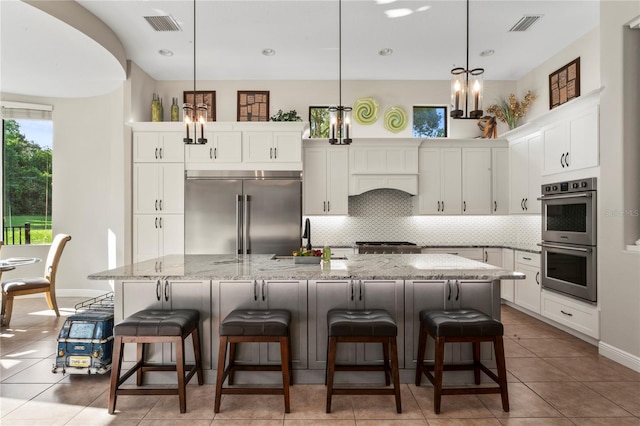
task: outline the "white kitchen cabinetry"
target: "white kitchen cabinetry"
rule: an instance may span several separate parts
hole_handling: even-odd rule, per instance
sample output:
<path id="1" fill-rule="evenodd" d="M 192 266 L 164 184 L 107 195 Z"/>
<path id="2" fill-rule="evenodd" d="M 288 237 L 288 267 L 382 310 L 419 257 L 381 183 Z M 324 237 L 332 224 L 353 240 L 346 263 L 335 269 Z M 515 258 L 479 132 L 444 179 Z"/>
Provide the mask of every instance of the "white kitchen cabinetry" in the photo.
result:
<path id="1" fill-rule="evenodd" d="M 514 213 L 537 214 L 541 213 L 541 203 L 537 199 L 541 193 L 541 138 L 540 133 L 535 133 L 530 135 L 516 139 L 511 143 L 509 148 L 510 156 L 509 162 L 510 166 L 510 205 L 509 212 Z"/>
<path id="2" fill-rule="evenodd" d="M 184 215 L 134 215 L 133 232 L 133 261 L 138 262 L 159 257 L 170 254 L 184 254 Z M 157 264 L 156 268 L 158 272 L 162 269 L 162 264 Z"/>
<path id="3" fill-rule="evenodd" d="M 492 174 L 491 172 L 492 186 L 491 190 L 492 200 L 491 210 L 492 214 L 509 214 L 509 208 L 509 149 L 505 147 L 506 148 L 491 148 L 492 157 L 491 164 Z"/>
<path id="4" fill-rule="evenodd" d="M 133 162 L 148 162 L 152 163 L 161 162 L 184 162 L 184 150 L 183 133 L 172 131 L 146 131 L 144 132 L 134 132 L 133 139 Z"/>
<path id="5" fill-rule="evenodd" d="M 599 339 L 599 315 L 597 306 L 584 303 L 547 290 L 542 290 L 542 295 L 541 314 L 546 317 L 591 337 Z"/>
<path id="6" fill-rule="evenodd" d="M 460 214 L 462 210 L 462 152 L 460 148 L 419 148 L 419 195 L 414 198 L 414 208 L 417 214 Z"/>
<path id="7" fill-rule="evenodd" d="M 490 214 L 492 211 L 492 200 L 491 196 L 492 178 L 491 162 L 492 160 L 491 148 L 462 148 L 462 214 Z"/>
<path id="8" fill-rule="evenodd" d="M 448 254 L 457 255 L 465 258 L 482 262 L 484 261 L 484 253 L 482 248 L 455 247 L 435 247 L 431 248 L 423 248 L 421 253 L 434 254 Z"/>
<path id="9" fill-rule="evenodd" d="M 243 160 L 247 163 L 268 163 L 272 162 L 283 163 L 300 163 L 302 160 L 302 149 L 301 136 L 300 132 L 272 131 L 245 131 L 243 137 Z"/>
<path id="10" fill-rule="evenodd" d="M 211 288 L 210 281 L 174 281 L 161 279 L 148 281 L 116 281 L 116 296 L 115 317 L 116 323 L 140 310 L 149 309 L 198 309 L 200 316 L 200 335 L 202 360 L 204 369 L 211 369 Z M 175 363 L 175 348 L 170 344 L 150 344 L 147 353 L 147 359 L 154 363 Z M 194 363 L 193 345 L 191 337 L 185 340 L 186 363 Z M 125 345 L 124 361 L 136 361 L 136 345 Z"/>
<path id="11" fill-rule="evenodd" d="M 143 163 L 135 163 L 133 173 L 134 196 L 133 200 L 134 204 L 133 209 L 134 214 L 184 214 L 184 167 L 182 163 L 165 163 L 161 164 Z"/>
<path id="12" fill-rule="evenodd" d="M 547 175 L 598 166 L 599 162 L 599 127 L 598 122 L 599 118 L 598 105 L 593 105 L 586 109 L 576 113 L 572 113 L 566 118 L 544 127 L 542 132 L 544 155 L 543 174 Z"/>
<path id="13" fill-rule="evenodd" d="M 215 282 L 214 288 L 219 288 L 219 296 L 214 298 L 214 303 L 219 303 L 219 316 L 220 320 L 224 319 L 230 312 L 236 309 L 285 309 L 290 311 L 292 315 L 290 333 L 291 333 L 292 361 L 294 369 L 307 369 L 307 331 L 306 327 L 307 309 L 307 282 L 294 280 L 288 281 L 249 280 L 247 281 L 219 281 Z M 280 345 L 275 343 L 248 343 L 244 344 L 238 344 L 236 354 L 236 364 L 258 364 L 262 365 L 275 364 L 280 364 Z M 214 330 L 213 337 L 216 343 L 214 347 L 218 348 L 219 334 L 218 330 Z M 213 363 L 217 366 L 217 351 L 214 351 Z"/>
<path id="14" fill-rule="evenodd" d="M 501 267 L 503 266 L 503 258 L 502 254 L 503 248 L 483 248 L 483 262 L 494 266 Z"/>
<path id="15" fill-rule="evenodd" d="M 511 280 L 501 280 L 501 298 L 510 302 L 514 302 L 514 290 L 515 280 L 509 279 Z M 505 269 L 510 270 L 515 270 L 515 257 L 514 250 L 508 249 L 502 249 L 502 262 L 501 266 Z"/>
<path id="16" fill-rule="evenodd" d="M 367 280 L 351 280 L 321 281 L 309 281 L 308 285 L 309 289 L 309 353 L 311 357 L 309 364 L 309 369 L 325 369 L 327 348 L 327 312 L 332 309 L 384 309 L 392 315 L 398 324 L 398 348 L 401 369 L 403 367 L 404 329 L 403 307 L 404 301 L 404 282 L 400 280 L 379 281 Z M 382 363 L 382 352 L 380 344 L 342 344 L 338 346 L 337 363 L 358 364 L 377 364 Z"/>
<path id="17" fill-rule="evenodd" d="M 321 145 L 307 141 L 308 145 L 304 147 L 303 201 L 303 215 L 348 215 L 348 148 L 328 146 L 325 142 Z"/>
<path id="18" fill-rule="evenodd" d="M 201 145 L 185 145 L 185 163 L 191 165 L 201 163 L 207 164 L 214 163 L 242 163 L 242 132 L 238 131 L 217 131 L 215 132 L 206 132 L 208 143 Z"/>
<path id="19" fill-rule="evenodd" d="M 538 314 L 540 313 L 541 301 L 540 268 L 540 255 L 536 253 L 532 253 L 515 251 L 515 263 L 514 267 L 515 271 L 525 273 L 526 277 L 524 280 L 519 280 L 515 285 L 514 303 L 531 311 Z"/>

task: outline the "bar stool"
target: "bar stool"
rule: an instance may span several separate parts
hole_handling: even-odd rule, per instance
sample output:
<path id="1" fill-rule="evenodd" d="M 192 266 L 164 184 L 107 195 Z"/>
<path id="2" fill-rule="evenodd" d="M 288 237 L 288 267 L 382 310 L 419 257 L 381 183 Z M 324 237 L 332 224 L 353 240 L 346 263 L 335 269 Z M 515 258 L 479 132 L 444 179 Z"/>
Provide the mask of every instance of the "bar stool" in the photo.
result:
<path id="1" fill-rule="evenodd" d="M 441 395 L 480 394 L 501 393 L 503 410 L 508 413 L 509 407 L 503 340 L 503 327 L 502 323 L 479 311 L 471 309 L 462 310 L 445 310 L 431 311 L 425 310 L 420 312 L 420 329 L 415 384 L 420 387 L 423 372 L 434 386 L 434 410 L 436 414 L 440 413 Z M 452 370 L 473 370 L 475 384 L 480 385 L 480 370 L 499 385 L 496 387 L 468 387 L 456 388 L 448 387 L 443 389 L 443 372 Z M 462 365 L 444 365 L 444 345 L 451 342 L 471 342 L 473 350 L 473 363 Z M 480 361 L 480 342 L 492 342 L 494 347 L 498 374 L 497 376 Z M 424 365 L 424 359 L 425 349 L 428 335 L 434 338 L 436 344 L 434 365 Z M 430 373 L 434 369 L 434 376 Z"/>
<path id="2" fill-rule="evenodd" d="M 108 407 L 108 412 L 113 415 L 116 405 L 117 395 L 179 395 L 180 413 L 186 413 L 186 385 L 196 372 L 199 386 L 203 384 L 203 378 L 199 334 L 199 314 L 197 310 L 183 309 L 185 310 L 142 310 L 123 320 L 114 327 L 114 348 Z M 135 372 L 137 386 L 143 386 L 143 373 L 150 371 L 176 371 L 178 382 L 177 388 L 156 388 L 146 387 L 138 389 L 121 389 L 120 386 Z M 145 362 L 146 345 L 150 343 L 174 343 L 176 350 L 176 364 L 149 364 Z M 120 378 L 123 355 L 124 343 L 137 343 L 137 363 Z M 184 340 L 190 335 L 192 336 L 195 359 L 195 365 L 185 365 L 185 355 Z M 185 370 L 188 372 L 185 377 Z"/>
<path id="3" fill-rule="evenodd" d="M 401 404 L 397 347 L 397 325 L 394 319 L 387 311 L 379 309 L 369 310 L 355 310 L 333 309 L 328 312 L 327 316 L 329 341 L 328 348 L 327 375 L 326 379 L 327 391 L 326 412 L 331 413 L 332 395 L 395 395 L 396 407 L 398 413 L 402 412 Z M 337 343 L 382 343 L 384 365 L 336 365 Z M 334 388 L 334 375 L 335 371 L 385 371 L 385 383 L 388 387 L 393 377 L 393 388 Z M 388 364 L 391 357 L 391 366 Z"/>
<path id="4" fill-rule="evenodd" d="M 290 413 L 290 401 L 289 386 L 293 383 L 291 353 L 290 330 L 291 313 L 286 310 L 234 310 L 220 323 L 220 338 L 216 388 L 214 412 L 219 414 L 222 394 L 271 394 L 284 395 L 285 413 Z M 280 342 L 281 365 L 237 365 L 235 361 L 236 345 L 245 342 Z M 228 385 L 233 385 L 233 372 L 242 370 L 255 371 L 282 371 L 283 388 L 252 387 L 232 388 L 223 388 L 223 383 L 228 378 Z M 225 369 L 227 344 L 229 345 L 229 362 Z"/>

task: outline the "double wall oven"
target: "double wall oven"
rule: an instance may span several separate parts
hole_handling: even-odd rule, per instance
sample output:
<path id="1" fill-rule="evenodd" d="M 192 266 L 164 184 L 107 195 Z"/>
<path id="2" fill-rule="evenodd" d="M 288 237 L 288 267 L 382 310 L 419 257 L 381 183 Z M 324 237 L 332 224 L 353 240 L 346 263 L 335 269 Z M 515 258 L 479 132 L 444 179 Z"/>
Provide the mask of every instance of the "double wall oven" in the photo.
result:
<path id="1" fill-rule="evenodd" d="M 542 195 L 539 199 L 542 203 L 542 276 L 542 287 L 549 290 L 556 291 L 593 304 L 597 303 L 597 208 L 596 177 L 542 185 Z"/>

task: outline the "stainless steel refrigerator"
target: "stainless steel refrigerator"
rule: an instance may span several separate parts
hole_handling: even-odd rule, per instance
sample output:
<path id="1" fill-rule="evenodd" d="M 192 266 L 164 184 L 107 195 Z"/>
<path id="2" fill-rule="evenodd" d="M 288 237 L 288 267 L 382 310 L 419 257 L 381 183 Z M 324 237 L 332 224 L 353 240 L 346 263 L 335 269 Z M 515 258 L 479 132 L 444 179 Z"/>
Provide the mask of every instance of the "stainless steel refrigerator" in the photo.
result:
<path id="1" fill-rule="evenodd" d="M 185 254 L 266 254 L 289 255 L 301 246 L 302 189 L 301 172 L 264 171 L 188 171 L 185 183 Z"/>

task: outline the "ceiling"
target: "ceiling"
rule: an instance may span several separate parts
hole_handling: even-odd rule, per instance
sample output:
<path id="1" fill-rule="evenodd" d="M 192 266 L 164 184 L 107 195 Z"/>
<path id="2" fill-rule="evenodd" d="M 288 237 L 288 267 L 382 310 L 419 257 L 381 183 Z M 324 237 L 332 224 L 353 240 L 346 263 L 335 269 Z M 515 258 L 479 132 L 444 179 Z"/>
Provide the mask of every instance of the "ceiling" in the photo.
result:
<path id="1" fill-rule="evenodd" d="M 449 80 L 452 66 L 466 66 L 466 2 L 461 0 L 342 0 L 342 63 L 339 67 L 338 0 L 252 0 L 197 0 L 197 80 L 337 80 L 340 76 L 344 80 Z M 2 92 L 62 96 L 87 96 L 113 90 L 124 78 L 117 62 L 93 40 L 31 6 L 14 0 L 1 0 L 0 9 L 2 28 L 1 87 Z M 516 80 L 574 41 L 599 25 L 599 2 L 594 0 L 544 1 L 471 0 L 470 4 L 469 67 L 485 67 L 485 80 Z M 79 4 L 101 19 L 113 30 L 124 47 L 127 56 L 156 80 L 193 80 L 193 0 L 76 0 Z M 175 32 L 155 32 L 143 16 L 171 15 L 183 30 Z M 544 15 L 525 32 L 508 32 L 519 19 L 528 14 Z M 401 8 L 411 13 L 404 17 L 388 18 L 385 12 Z M 261 53 L 266 47 L 275 50 L 275 56 L 266 56 Z M 394 50 L 390 56 L 378 55 L 384 47 Z M 492 56 L 481 57 L 479 53 L 489 49 L 496 51 Z M 174 56 L 161 56 L 160 49 L 172 50 Z"/>

